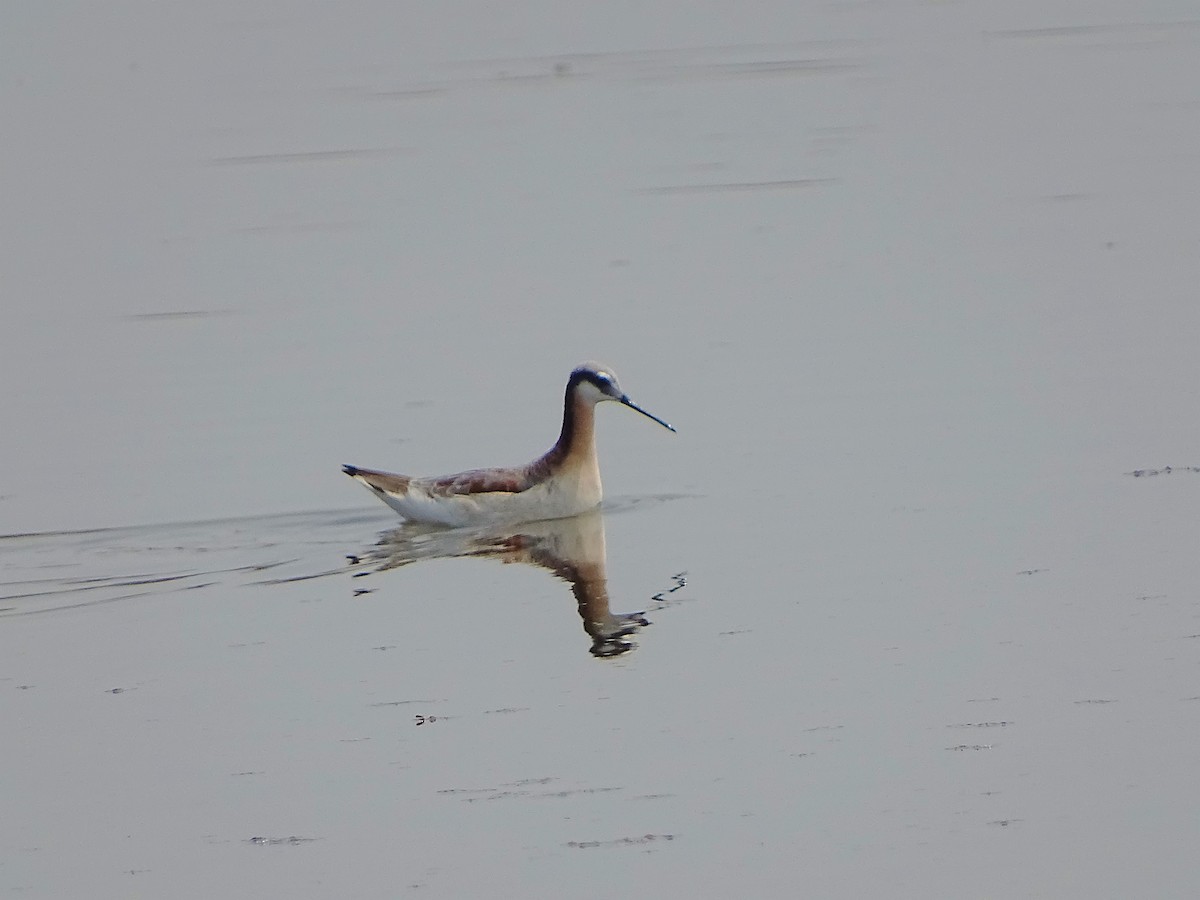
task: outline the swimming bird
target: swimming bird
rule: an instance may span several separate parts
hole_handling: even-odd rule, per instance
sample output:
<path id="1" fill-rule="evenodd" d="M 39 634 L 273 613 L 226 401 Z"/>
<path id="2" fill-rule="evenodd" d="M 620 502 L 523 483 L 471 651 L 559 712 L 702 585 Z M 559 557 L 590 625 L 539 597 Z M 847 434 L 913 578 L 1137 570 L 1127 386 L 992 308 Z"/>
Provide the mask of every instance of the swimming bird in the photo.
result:
<path id="1" fill-rule="evenodd" d="M 595 405 L 608 400 L 621 403 L 674 432 L 676 428 L 633 403 L 620 386 L 612 369 L 590 361 L 573 370 L 566 385 L 562 428 L 558 440 L 550 450 L 526 466 L 480 469 L 449 475 L 420 478 L 345 465 L 342 471 L 372 490 L 378 498 L 409 521 L 454 526 L 482 523 L 534 521 L 574 516 L 598 506 L 603 496 L 595 443 Z"/>

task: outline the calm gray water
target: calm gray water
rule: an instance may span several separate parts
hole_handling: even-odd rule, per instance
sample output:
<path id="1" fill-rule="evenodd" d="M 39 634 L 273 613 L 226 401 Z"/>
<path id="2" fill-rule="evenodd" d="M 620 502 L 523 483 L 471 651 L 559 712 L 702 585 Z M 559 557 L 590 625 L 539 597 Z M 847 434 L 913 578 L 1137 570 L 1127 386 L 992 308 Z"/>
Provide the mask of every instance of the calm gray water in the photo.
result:
<path id="1" fill-rule="evenodd" d="M 827 3 L 736 8 L 459 4 L 18 4 L 0 11 L 0 271 L 0 809 L 0 895 L 18 897 L 605 897 L 616 891 L 670 897 L 1193 897 L 1200 887 L 1195 747 L 1200 731 L 1200 363 L 1200 178 L 1200 19 L 1189 3 Z M 554 441 L 567 372 L 588 357 L 613 365 L 632 398 L 679 427 L 677 436 L 612 405 L 598 411 L 607 507 L 600 516 L 497 533 L 410 530 L 337 470 L 343 462 L 421 474 L 528 461 Z"/>

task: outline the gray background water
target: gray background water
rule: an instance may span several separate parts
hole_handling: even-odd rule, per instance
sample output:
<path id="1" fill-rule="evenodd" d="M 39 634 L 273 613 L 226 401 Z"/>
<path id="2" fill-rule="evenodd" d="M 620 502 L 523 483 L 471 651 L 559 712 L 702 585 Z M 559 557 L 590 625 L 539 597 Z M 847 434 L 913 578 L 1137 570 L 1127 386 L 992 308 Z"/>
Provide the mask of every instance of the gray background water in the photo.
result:
<path id="1" fill-rule="evenodd" d="M 0 533 L 33 535 L 0 541 L 0 892 L 14 896 L 607 896 L 614 890 L 670 896 L 1193 896 L 1198 888 L 1195 744 L 1200 731 L 1199 466 L 1200 22 L 1192 2 L 844 3 L 711 7 L 706 5 L 9 3 L 0 13 L 0 268 Z M 567 586 L 537 567 L 445 558 L 354 578 L 343 556 L 362 552 L 395 517 L 336 471 L 343 461 L 422 474 L 529 460 L 554 439 L 565 373 L 590 356 L 614 365 L 633 398 L 680 428 L 674 436 L 623 410 L 600 409 L 609 595 L 615 611 L 645 609 L 653 624 L 618 658 L 594 659 Z"/>

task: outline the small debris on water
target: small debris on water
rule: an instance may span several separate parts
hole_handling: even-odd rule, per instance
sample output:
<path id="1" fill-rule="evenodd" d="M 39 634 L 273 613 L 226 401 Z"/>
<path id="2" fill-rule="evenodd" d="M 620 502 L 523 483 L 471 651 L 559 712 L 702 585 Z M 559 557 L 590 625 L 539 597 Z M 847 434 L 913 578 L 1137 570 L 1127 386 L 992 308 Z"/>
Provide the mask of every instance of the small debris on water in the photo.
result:
<path id="1" fill-rule="evenodd" d="M 293 836 L 295 835 L 281 838 L 271 838 L 260 836 L 256 836 L 249 839 L 247 843 L 263 846 L 276 846 L 287 845 L 296 846 L 305 843 L 314 841 L 317 839 L 297 836 Z"/>
<path id="2" fill-rule="evenodd" d="M 1139 469 L 1124 473 L 1135 477 L 1149 477 L 1178 472 L 1183 472 L 1200 473 L 1200 466 L 1183 466 L 1177 467 L 1167 466 L 1159 469 Z"/>
<path id="3" fill-rule="evenodd" d="M 605 841 L 594 840 L 588 841 L 568 841 L 565 846 L 577 849 L 589 849 L 601 847 L 609 847 L 642 845 L 658 841 L 672 841 L 677 837 L 673 834 L 648 834 L 635 837 L 626 837 Z"/>

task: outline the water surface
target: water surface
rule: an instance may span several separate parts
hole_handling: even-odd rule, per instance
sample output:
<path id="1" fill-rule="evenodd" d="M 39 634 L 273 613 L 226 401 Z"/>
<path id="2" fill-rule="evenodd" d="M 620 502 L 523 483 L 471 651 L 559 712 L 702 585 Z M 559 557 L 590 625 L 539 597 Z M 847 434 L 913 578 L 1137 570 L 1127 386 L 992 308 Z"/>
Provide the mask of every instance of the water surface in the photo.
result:
<path id="1" fill-rule="evenodd" d="M 1193 749 L 1200 726 L 1197 389 L 1200 22 L 1189 4 L 780 4 L 757 10 L 491 7 L 410 9 L 366 0 L 349 4 L 32 4 L 0 12 L 1 191 L 0 538 L 0 892 L 14 896 L 609 896 L 615 884 L 666 896 L 1194 896 L 1197 828 Z M 598 518 L 500 533 L 397 532 L 396 518 L 338 471 L 342 462 L 423 474 L 529 461 L 554 442 L 566 373 L 588 357 L 613 365 L 633 398 L 679 427 L 675 436 L 611 405 L 598 413 L 608 506 Z"/>

